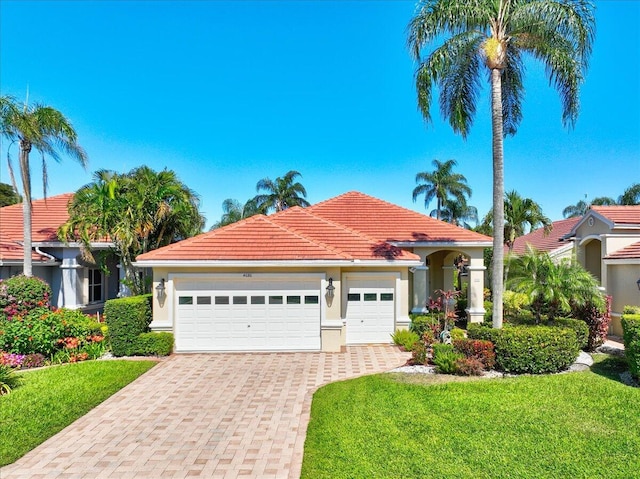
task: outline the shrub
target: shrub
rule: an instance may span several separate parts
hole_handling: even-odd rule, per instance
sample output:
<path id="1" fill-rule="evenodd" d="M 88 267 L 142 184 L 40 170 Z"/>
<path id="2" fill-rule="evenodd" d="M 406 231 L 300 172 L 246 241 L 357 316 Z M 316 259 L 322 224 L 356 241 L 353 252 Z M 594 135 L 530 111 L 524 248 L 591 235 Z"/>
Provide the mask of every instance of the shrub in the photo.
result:
<path id="1" fill-rule="evenodd" d="M 152 296 L 149 294 L 145 295 L 108 300 L 105 304 L 104 313 L 105 320 L 109 329 L 109 337 L 112 353 L 116 356 L 126 356 L 134 354 L 136 342 L 138 337 L 141 333 L 148 332 L 148 327 L 152 319 L 152 308 L 151 304 Z"/>
<path id="2" fill-rule="evenodd" d="M 433 356 L 432 361 L 435 366 L 438 373 L 445 374 L 453 374 L 457 371 L 456 361 L 464 357 L 462 354 L 455 352 L 452 345 L 446 344 L 433 344 Z"/>
<path id="3" fill-rule="evenodd" d="M 590 331 L 588 325 L 582 320 L 570 318 L 556 318 L 555 320 L 545 324 L 549 326 L 557 326 L 573 330 L 576 335 L 576 338 L 579 349 L 584 349 L 588 347 Z"/>
<path id="4" fill-rule="evenodd" d="M 527 295 L 523 293 L 518 293 L 510 290 L 506 290 L 503 294 L 503 305 L 504 315 L 508 317 L 517 316 L 527 309 L 530 303 Z"/>
<path id="5" fill-rule="evenodd" d="M 587 302 L 582 305 L 572 305 L 572 316 L 575 318 L 585 322 L 588 328 L 588 336 L 586 349 L 592 351 L 603 344 L 606 339 L 611 319 L 611 296 L 606 296 L 604 310 L 591 302 Z"/>
<path id="6" fill-rule="evenodd" d="M 2 311 L 10 317 L 27 314 L 31 310 L 35 308 L 50 308 L 51 289 L 47 283 L 36 277 L 27 277 L 23 275 L 18 275 L 5 280 L 0 280 L 0 311 Z"/>
<path id="7" fill-rule="evenodd" d="M 25 356 L 22 362 L 22 369 L 41 367 L 45 365 L 45 357 L 39 353 L 29 354 Z"/>
<path id="8" fill-rule="evenodd" d="M 450 332 L 452 341 L 453 340 L 462 339 L 464 339 L 465 335 L 465 334 L 464 330 L 460 328 L 454 327 Z"/>
<path id="9" fill-rule="evenodd" d="M 401 347 L 406 351 L 410 351 L 415 343 L 419 341 L 419 337 L 417 333 L 409 330 L 396 330 L 391 336 L 394 343 L 395 344 Z"/>
<path id="10" fill-rule="evenodd" d="M 625 305 L 623 308 L 622 314 L 629 315 L 640 315 L 640 306 L 629 305 Z"/>
<path id="11" fill-rule="evenodd" d="M 455 373 L 459 375 L 468 376 L 481 376 L 484 370 L 484 365 L 479 359 L 470 357 L 463 357 L 456 360 L 455 365 Z"/>
<path id="12" fill-rule="evenodd" d="M 640 314 L 623 314 L 621 320 L 623 331 L 623 339 L 625 347 L 625 354 L 632 375 L 637 378 L 640 377 Z"/>
<path id="13" fill-rule="evenodd" d="M 427 364 L 428 360 L 428 354 L 427 356 L 428 348 L 426 344 L 418 340 L 414 345 L 412 349 L 412 357 L 410 363 L 414 365 L 422 365 Z"/>
<path id="14" fill-rule="evenodd" d="M 436 340 L 434 332 L 430 329 L 426 329 L 421 338 L 423 343 L 427 346 L 429 346 L 433 344 Z"/>
<path id="15" fill-rule="evenodd" d="M 571 365 L 578 355 L 579 350 L 575 333 L 571 330 L 563 328 L 540 326 L 515 326 L 497 330 L 494 343 L 497 367 L 504 371 L 517 374 L 524 373 L 538 374 L 559 372 Z"/>
<path id="16" fill-rule="evenodd" d="M 134 350 L 131 353 L 135 355 L 152 356 L 169 356 L 173 350 L 174 342 L 174 337 L 172 333 L 168 332 L 149 332 L 140 334 L 137 339 Z"/>
<path id="17" fill-rule="evenodd" d="M 0 365 L 8 366 L 14 368 L 20 368 L 24 361 L 25 355 L 21 354 L 2 352 L 0 352 Z"/>
<path id="18" fill-rule="evenodd" d="M 485 300 L 483 304 L 484 310 L 485 308 L 484 319 L 484 323 L 492 324 L 493 312 L 493 302 L 491 301 Z"/>
<path id="19" fill-rule="evenodd" d="M 429 329 L 432 330 L 436 327 L 440 328 L 439 327 L 439 320 L 436 316 L 432 315 L 417 315 L 412 317 L 411 323 L 409 329 L 421 338 L 425 331 Z"/>
<path id="20" fill-rule="evenodd" d="M 468 339 L 473 339 L 480 340 L 489 341 L 495 344 L 496 339 L 499 334 L 501 330 L 499 329 L 495 329 L 490 326 L 485 325 L 475 323 L 477 324 L 469 324 L 467 330 L 467 335 Z M 507 325 L 503 326 L 507 328 Z"/>
<path id="21" fill-rule="evenodd" d="M 463 355 L 467 358 L 479 360 L 485 369 L 492 369 L 495 364 L 495 357 L 494 346 L 492 341 L 472 339 L 461 339 L 459 340 L 455 340 L 453 345 L 455 350 Z"/>
<path id="22" fill-rule="evenodd" d="M 10 366 L 6 365 L 0 364 L 0 395 L 8 394 L 21 383 L 21 377 L 16 375 L 14 371 Z"/>

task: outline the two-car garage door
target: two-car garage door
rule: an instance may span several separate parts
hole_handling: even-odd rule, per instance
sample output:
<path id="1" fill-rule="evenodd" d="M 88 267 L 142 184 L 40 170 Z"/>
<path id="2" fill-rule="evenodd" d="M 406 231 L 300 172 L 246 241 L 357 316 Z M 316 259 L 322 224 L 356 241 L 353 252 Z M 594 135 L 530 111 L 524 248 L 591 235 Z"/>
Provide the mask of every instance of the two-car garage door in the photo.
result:
<path id="1" fill-rule="evenodd" d="M 207 279 L 175 281 L 176 309 L 175 334 L 177 352 L 196 351 L 257 351 L 280 350 L 320 350 L 320 278 L 259 279 L 249 276 L 234 280 L 223 280 Z"/>

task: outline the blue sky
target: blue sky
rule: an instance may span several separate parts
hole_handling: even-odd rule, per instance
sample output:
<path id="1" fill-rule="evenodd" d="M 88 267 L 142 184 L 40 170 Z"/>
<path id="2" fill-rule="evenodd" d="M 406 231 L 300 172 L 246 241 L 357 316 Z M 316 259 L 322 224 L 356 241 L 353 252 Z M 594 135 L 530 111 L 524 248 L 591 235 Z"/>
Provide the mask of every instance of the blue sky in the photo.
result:
<path id="1" fill-rule="evenodd" d="M 260 178 L 281 176 L 291 169 L 301 171 L 311 204 L 354 189 L 421 212 L 436 208 L 411 198 L 416 172 L 432 170 L 432 160 L 455 158 L 473 191 L 471 202 L 483 216 L 491 207 L 491 144 L 488 89 L 481 95 L 476 120 L 467 141 L 456 135 L 433 109 L 434 124 L 426 126 L 417 110 L 413 76 L 415 68 L 406 48 L 406 26 L 415 10 L 414 1 L 105 1 L 77 2 L 1 0 L 0 7 L 0 93 L 24 98 L 28 84 L 31 100 L 58 108 L 72 121 L 90 158 L 86 172 L 70 159 L 49 163 L 49 195 L 72 191 L 91 181 L 91 172 L 103 168 L 124 172 L 143 164 L 158 170 L 169 167 L 200 196 L 208 227 L 220 217 L 222 200 L 232 197 L 243 202 L 256 194 L 255 185 Z M 545 78 L 543 66 L 532 62 L 527 70 L 524 118 L 517 135 L 505 140 L 505 186 L 540 203 L 546 216 L 559 220 L 564 207 L 586 197 L 616 196 L 640 178 L 640 1 L 597 1 L 597 35 L 590 69 L 581 93 L 581 112 L 574 131 L 562 128 L 558 95 Z M 38 154 L 32 155 L 34 197 L 42 197 Z M 3 145 L 0 181 L 9 182 Z"/>

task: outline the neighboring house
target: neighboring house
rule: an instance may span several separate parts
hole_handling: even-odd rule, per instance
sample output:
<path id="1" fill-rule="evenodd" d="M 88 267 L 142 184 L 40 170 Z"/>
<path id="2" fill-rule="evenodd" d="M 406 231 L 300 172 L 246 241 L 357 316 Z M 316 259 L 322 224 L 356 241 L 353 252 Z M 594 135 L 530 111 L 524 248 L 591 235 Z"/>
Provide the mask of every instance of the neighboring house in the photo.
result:
<path id="1" fill-rule="evenodd" d="M 514 243 L 512 254 L 517 255 L 521 255 L 525 253 L 528 245 L 538 251 L 547 252 L 554 261 L 558 261 L 565 258 L 571 258 L 573 254 L 574 244 L 566 239 L 565 237 L 580 220 L 581 218 L 577 217 L 556 221 L 552 223 L 552 229 L 547 233 L 544 228 L 540 228 L 517 238 Z M 506 247 L 505 254 L 508 254 Z"/>
<path id="2" fill-rule="evenodd" d="M 574 240 L 576 259 L 600 281 L 605 293 L 612 296 L 612 320 L 610 332 L 617 335 L 622 335 L 620 316 L 625 305 L 633 305 L 640 306 L 640 229 L 640 205 L 636 206 L 591 206 L 590 210 L 581 218 L 566 236 L 567 239 Z"/>
<path id="3" fill-rule="evenodd" d="M 89 313 L 101 311 L 105 300 L 118 296 L 120 284 L 116 258 L 112 256 L 106 261 L 110 274 L 106 274 L 96 265 L 83 261 L 80 245 L 76 243 L 65 244 L 57 239 L 57 229 L 69 219 L 68 205 L 73 197 L 73 193 L 69 193 L 32 201 L 33 275 L 46 281 L 52 288 L 52 306 L 83 310 Z M 0 279 L 5 279 L 23 272 L 23 210 L 22 203 L 0 208 Z M 92 243 L 92 250 L 109 250 L 111 243 Z"/>
<path id="4" fill-rule="evenodd" d="M 138 256 L 136 266 L 154 268 L 154 314 L 151 330 L 174 332 L 177 352 L 199 351 L 308 350 L 338 351 L 345 344 L 388 343 L 396 329 L 409 327 L 409 312 L 424 312 L 429 296 L 439 289 L 453 289 L 455 261 L 461 254 L 467 258 L 469 319 L 482 322 L 484 314 L 483 302 L 484 272 L 483 251 L 492 244 L 491 238 L 357 192 L 350 192 L 306 208 L 295 207 L 269 216 L 259 215 Z"/>

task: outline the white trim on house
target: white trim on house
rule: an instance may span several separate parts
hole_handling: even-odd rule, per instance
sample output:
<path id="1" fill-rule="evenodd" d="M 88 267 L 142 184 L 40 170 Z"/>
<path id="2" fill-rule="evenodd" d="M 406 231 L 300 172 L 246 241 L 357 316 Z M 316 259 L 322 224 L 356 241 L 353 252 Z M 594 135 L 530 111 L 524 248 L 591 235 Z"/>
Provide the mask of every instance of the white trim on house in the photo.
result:
<path id="1" fill-rule="evenodd" d="M 444 247 L 458 249 L 462 247 L 491 247 L 493 242 L 483 241 L 469 241 L 465 242 L 449 241 L 434 242 L 420 241 L 386 241 L 391 245 L 399 247 Z"/>
<path id="2" fill-rule="evenodd" d="M 61 248 L 68 247 L 75 247 L 79 248 L 84 246 L 84 243 L 78 242 L 71 242 L 67 243 L 61 242 L 45 241 L 47 242 L 34 242 L 31 244 L 35 247 Z M 91 249 L 105 249 L 110 248 L 116 246 L 111 242 L 90 242 Z"/>

